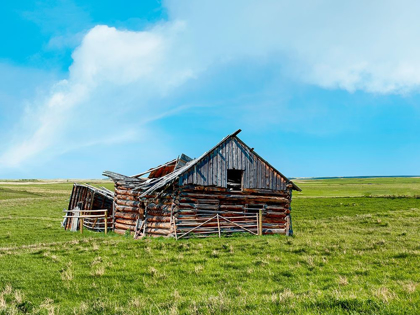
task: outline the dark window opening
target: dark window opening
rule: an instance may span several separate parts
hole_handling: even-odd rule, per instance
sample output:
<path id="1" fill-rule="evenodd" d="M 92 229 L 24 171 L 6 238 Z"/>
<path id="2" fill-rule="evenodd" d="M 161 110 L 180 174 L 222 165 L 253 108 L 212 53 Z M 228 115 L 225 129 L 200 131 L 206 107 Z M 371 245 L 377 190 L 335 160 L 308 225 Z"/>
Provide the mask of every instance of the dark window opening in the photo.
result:
<path id="1" fill-rule="evenodd" d="M 241 191 L 242 189 L 242 179 L 243 171 L 241 170 L 234 170 L 231 169 L 227 170 L 227 187 L 229 191 Z"/>

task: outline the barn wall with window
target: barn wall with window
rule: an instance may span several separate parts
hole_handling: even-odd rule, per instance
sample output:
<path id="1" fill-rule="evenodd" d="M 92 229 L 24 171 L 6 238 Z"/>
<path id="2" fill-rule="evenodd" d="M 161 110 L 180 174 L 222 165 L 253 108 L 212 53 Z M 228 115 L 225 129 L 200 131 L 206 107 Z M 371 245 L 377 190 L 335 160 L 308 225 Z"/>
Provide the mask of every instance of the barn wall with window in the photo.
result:
<path id="1" fill-rule="evenodd" d="M 245 144 L 238 137 L 231 137 L 215 148 L 205 157 L 190 170 L 181 176 L 179 182 L 181 186 L 191 184 L 196 185 L 228 188 L 228 170 L 239 170 L 243 171 L 242 178 L 242 189 L 263 189 L 277 191 L 282 191 L 287 190 L 287 179 L 276 171 L 267 163 L 256 154 Z"/>
<path id="2" fill-rule="evenodd" d="M 257 233 L 256 218 L 261 209 L 262 234 L 291 234 L 290 206 L 293 186 L 289 180 L 276 170 L 235 135 L 227 138 L 198 159 L 197 163 L 179 177 L 174 205 L 172 209 L 176 228 L 176 235 L 184 235 L 194 227 L 194 234 L 201 234 L 214 233 L 218 224 L 228 225 L 230 231 L 235 232 L 240 231 L 245 227 L 251 232 Z M 222 221 L 216 223 L 214 219 L 216 214 L 221 217 Z M 214 218 L 203 225 L 200 223 Z M 232 227 L 232 222 L 239 224 Z M 224 220 L 230 220 L 227 224 Z"/>

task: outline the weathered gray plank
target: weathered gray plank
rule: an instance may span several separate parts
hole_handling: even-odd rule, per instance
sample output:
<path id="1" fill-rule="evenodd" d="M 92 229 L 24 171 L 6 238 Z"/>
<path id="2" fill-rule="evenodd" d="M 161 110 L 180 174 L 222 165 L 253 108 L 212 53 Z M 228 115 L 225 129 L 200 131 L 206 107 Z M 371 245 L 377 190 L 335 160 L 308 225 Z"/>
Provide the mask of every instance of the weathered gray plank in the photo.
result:
<path id="1" fill-rule="evenodd" d="M 218 149 L 217 154 L 217 159 L 216 157 L 217 163 L 217 169 L 218 167 L 217 176 L 217 186 L 222 187 L 222 175 L 221 171 L 222 167 L 221 162 L 222 162 L 221 153 L 221 149 Z"/>

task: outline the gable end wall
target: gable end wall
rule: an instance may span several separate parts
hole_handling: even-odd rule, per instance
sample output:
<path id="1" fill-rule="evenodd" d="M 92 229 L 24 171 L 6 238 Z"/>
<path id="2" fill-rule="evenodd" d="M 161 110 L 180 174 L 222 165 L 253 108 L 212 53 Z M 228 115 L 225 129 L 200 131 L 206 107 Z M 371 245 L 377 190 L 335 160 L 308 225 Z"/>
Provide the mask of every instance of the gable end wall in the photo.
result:
<path id="1" fill-rule="evenodd" d="M 190 184 L 195 185 L 206 186 L 227 187 L 227 170 L 232 169 L 243 170 L 243 188 L 248 189 L 267 189 L 275 191 L 287 190 L 287 183 L 285 179 L 245 146 L 235 137 L 231 137 L 217 147 L 212 151 L 201 161 L 190 170 L 180 177 L 179 182 L 181 186 Z"/>

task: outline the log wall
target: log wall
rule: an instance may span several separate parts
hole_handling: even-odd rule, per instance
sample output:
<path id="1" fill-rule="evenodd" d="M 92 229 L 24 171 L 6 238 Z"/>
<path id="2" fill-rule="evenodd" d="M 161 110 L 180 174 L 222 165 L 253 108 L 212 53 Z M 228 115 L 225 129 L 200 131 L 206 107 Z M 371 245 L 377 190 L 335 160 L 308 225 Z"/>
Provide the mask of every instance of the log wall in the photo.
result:
<path id="1" fill-rule="evenodd" d="M 113 227 L 114 225 L 114 232 L 121 234 L 125 234 L 127 230 L 131 232 L 135 230 L 136 224 L 138 219 L 144 219 L 144 204 L 139 200 L 139 196 L 141 192 L 132 190 L 137 186 L 123 181 L 116 181 L 115 186 L 114 209 L 115 209 Z"/>
<path id="2" fill-rule="evenodd" d="M 144 231 L 144 235 L 159 237 L 163 236 L 168 237 L 175 237 L 175 228 L 173 220 L 173 211 L 175 207 L 174 199 L 174 195 L 170 192 L 169 192 L 156 197 L 147 198 L 146 203 L 146 219 Z"/>
<path id="3" fill-rule="evenodd" d="M 167 189 L 164 193 L 160 192 L 140 199 L 141 191 L 135 190 L 136 184 L 119 181 L 115 183 L 114 214 L 114 231 L 122 235 L 127 231 L 134 232 L 138 235 L 157 237 L 204 237 L 213 236 L 218 233 L 245 233 L 258 234 L 259 210 L 262 210 L 262 234 L 288 234 L 290 229 L 290 217 L 291 189 L 280 191 L 272 191 L 261 189 L 246 189 L 240 192 L 232 192 L 224 188 L 193 185 L 186 185 Z"/>
<path id="4" fill-rule="evenodd" d="M 212 191 L 206 190 L 197 190 L 197 188 L 184 188 L 178 196 L 174 213 L 177 230 L 177 235 L 187 232 L 193 226 L 202 223 L 205 219 L 209 219 L 217 214 L 237 223 L 253 232 L 257 232 L 256 219 L 261 208 L 262 210 L 262 234 L 287 234 L 289 227 L 290 204 L 291 200 L 290 193 L 286 192 L 279 192 L 276 194 L 259 193 L 255 190 L 235 193 L 216 189 Z M 213 220 L 194 231 L 195 234 L 205 234 L 217 231 L 217 226 L 215 221 Z M 219 221 L 222 226 L 229 227 L 225 232 L 246 232 L 245 230 L 228 222 Z"/>
<path id="5" fill-rule="evenodd" d="M 229 192 L 225 189 L 215 187 L 193 186 L 184 186 L 171 192 L 157 196 L 151 196 L 145 199 L 146 211 L 144 230 L 143 235 L 150 236 L 183 237 L 189 237 L 193 235 L 197 237 L 205 237 L 220 233 L 245 233 L 258 234 L 259 209 L 262 209 L 262 234 L 287 234 L 290 227 L 289 217 L 291 196 L 289 191 L 273 192 L 269 196 L 265 191 L 255 190 L 249 190 L 242 192 Z"/>

